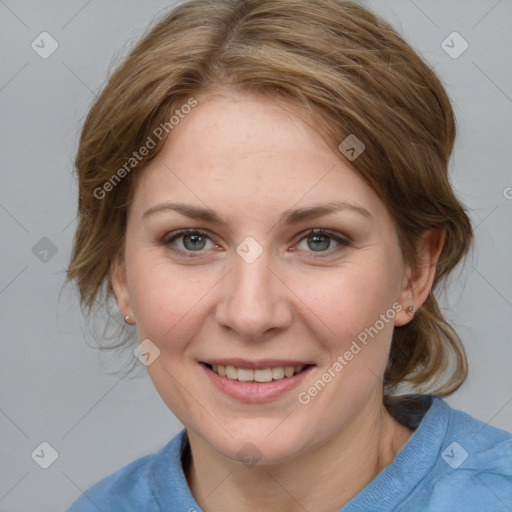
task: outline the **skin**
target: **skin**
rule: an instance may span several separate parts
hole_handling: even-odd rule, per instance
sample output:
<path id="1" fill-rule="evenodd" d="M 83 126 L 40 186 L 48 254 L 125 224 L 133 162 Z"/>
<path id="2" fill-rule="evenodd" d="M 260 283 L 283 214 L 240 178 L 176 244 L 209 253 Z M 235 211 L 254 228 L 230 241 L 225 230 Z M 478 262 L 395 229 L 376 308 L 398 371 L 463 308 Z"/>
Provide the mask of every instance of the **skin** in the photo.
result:
<path id="1" fill-rule="evenodd" d="M 382 382 L 394 327 L 410 322 L 414 316 L 406 311 L 407 306 L 421 307 L 431 288 L 444 237 L 438 233 L 426 233 L 418 247 L 419 257 L 414 269 L 403 263 L 392 218 L 381 200 L 350 166 L 350 162 L 330 148 L 308 122 L 268 98 L 223 89 L 198 97 L 198 105 L 174 128 L 161 153 L 139 174 L 133 201 L 129 209 L 124 253 L 112 266 L 112 280 L 119 311 L 135 320 L 140 340 L 150 339 L 161 353 L 146 369 L 162 399 L 187 428 L 193 461 L 184 469 L 192 492 L 205 511 L 304 510 L 333 511 L 344 505 L 383 469 L 410 438 L 412 431 L 396 422 L 384 409 Z M 224 356 L 250 359 L 277 358 L 309 361 L 316 364 L 299 387 L 272 401 L 254 404 L 228 397 L 212 385 L 199 362 Z M 307 405 L 300 404 L 296 396 L 317 381 L 361 333 L 397 302 L 404 307 Z M 365 207 L 371 218 L 346 209 L 288 226 L 278 220 L 284 211 L 342 200 Z M 168 209 L 143 217 L 147 209 L 168 201 L 214 209 L 226 224 L 193 219 Z M 177 229 L 192 228 L 206 232 L 206 242 L 199 251 L 190 250 L 190 236 L 170 240 Z M 235 250 L 247 236 L 253 237 L 264 252 L 249 264 Z M 250 441 L 262 458 L 251 468 L 241 463 L 237 452 Z M 351 242 L 346 246 L 325 235 L 316 246 L 307 230 L 314 228 L 330 229 Z"/>

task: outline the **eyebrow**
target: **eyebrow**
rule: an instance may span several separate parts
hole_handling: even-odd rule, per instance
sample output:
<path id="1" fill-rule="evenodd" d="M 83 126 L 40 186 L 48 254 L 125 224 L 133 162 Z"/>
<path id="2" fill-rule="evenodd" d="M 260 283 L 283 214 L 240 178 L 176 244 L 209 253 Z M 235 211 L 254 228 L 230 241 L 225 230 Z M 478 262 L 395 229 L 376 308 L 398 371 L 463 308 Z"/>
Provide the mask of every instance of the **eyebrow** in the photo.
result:
<path id="1" fill-rule="evenodd" d="M 279 222 L 290 225 L 295 224 L 329 214 L 341 211 L 351 211 L 369 219 L 373 218 L 372 214 L 366 209 L 361 206 L 345 201 L 336 201 L 334 202 L 291 210 L 287 210 L 281 214 Z M 167 202 L 149 208 L 142 216 L 143 219 L 158 212 L 170 210 L 175 211 L 190 218 L 219 224 L 226 225 L 225 220 L 217 213 L 213 209 L 199 207 L 182 203 Z"/>

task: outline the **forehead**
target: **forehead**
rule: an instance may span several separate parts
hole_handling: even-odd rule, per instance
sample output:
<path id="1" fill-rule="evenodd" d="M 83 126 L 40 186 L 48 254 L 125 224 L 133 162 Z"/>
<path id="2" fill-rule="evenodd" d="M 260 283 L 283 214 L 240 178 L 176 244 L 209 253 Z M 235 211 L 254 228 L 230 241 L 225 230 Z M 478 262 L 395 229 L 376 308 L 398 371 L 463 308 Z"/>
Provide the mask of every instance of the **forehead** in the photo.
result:
<path id="1" fill-rule="evenodd" d="M 229 201 L 231 208 L 236 203 L 250 205 L 267 203 L 282 206 L 281 211 L 290 207 L 295 203 L 358 199 L 379 209 L 378 197 L 350 165 L 344 157 L 330 148 L 311 122 L 295 105 L 248 93 L 222 91 L 197 98 L 198 103 L 171 131 L 160 154 L 140 173 L 134 199 L 134 207 L 145 207 L 150 203 L 172 199 L 188 199 L 196 204 L 200 201 L 220 210 Z"/>
<path id="2" fill-rule="evenodd" d="M 172 132 L 165 149 L 182 160 L 190 159 L 227 165 L 231 162 L 242 168 L 244 159 L 249 163 L 260 161 L 278 160 L 302 153 L 314 154 L 320 158 L 328 149 L 318 132 L 302 120 L 306 113 L 298 106 L 288 101 L 272 99 L 251 93 L 222 91 L 210 93 L 198 99 L 198 104 Z"/>

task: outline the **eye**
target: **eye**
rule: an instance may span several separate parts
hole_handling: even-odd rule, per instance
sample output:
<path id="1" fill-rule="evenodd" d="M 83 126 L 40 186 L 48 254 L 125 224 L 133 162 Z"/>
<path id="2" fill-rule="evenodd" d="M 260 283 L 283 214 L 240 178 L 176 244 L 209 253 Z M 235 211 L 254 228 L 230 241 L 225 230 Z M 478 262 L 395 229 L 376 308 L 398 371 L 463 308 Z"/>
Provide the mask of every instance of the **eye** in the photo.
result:
<path id="1" fill-rule="evenodd" d="M 205 249 L 211 249 L 216 247 L 208 235 L 204 232 L 192 229 L 185 229 L 168 235 L 164 238 L 163 243 L 173 250 L 183 253 L 192 252 L 201 252 Z M 207 246 L 209 242 L 211 246 Z M 175 248 L 171 246 L 175 244 Z"/>
<path id="2" fill-rule="evenodd" d="M 311 252 L 329 252 L 339 250 L 350 245 L 351 242 L 337 233 L 326 229 L 319 228 L 310 230 L 304 235 L 297 246 L 300 250 L 305 250 Z M 299 247 L 304 241 L 306 246 Z M 334 242 L 335 246 L 332 248 Z"/>
<path id="3" fill-rule="evenodd" d="M 199 254 L 218 247 L 207 233 L 194 229 L 184 229 L 179 231 L 167 234 L 161 242 L 171 250 L 187 257 L 193 257 L 195 252 Z M 333 231 L 320 228 L 309 230 L 303 235 L 298 244 L 291 249 L 292 251 L 301 250 L 308 252 L 325 253 L 330 254 L 351 245 L 350 240 Z"/>

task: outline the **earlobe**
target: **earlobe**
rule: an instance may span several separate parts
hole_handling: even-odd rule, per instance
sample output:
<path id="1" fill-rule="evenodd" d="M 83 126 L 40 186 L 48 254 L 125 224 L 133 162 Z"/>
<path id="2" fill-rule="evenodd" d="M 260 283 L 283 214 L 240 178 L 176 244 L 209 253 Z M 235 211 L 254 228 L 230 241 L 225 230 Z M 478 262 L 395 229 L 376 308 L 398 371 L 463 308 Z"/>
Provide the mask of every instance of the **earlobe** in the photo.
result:
<path id="1" fill-rule="evenodd" d="M 419 241 L 417 247 L 417 256 L 416 263 L 413 267 L 409 267 L 404 270 L 404 282 L 399 297 L 399 301 L 402 305 L 402 310 L 395 316 L 395 326 L 401 326 L 410 322 L 422 304 L 426 301 L 434 283 L 438 261 L 444 245 L 446 233 L 441 230 L 436 231 L 429 231 L 424 234 Z"/>
<path id="2" fill-rule="evenodd" d="M 112 287 L 119 312 L 128 324 L 129 322 L 129 318 L 133 318 L 126 276 L 126 268 L 124 263 L 119 256 L 113 262 L 110 268 L 110 275 Z"/>

